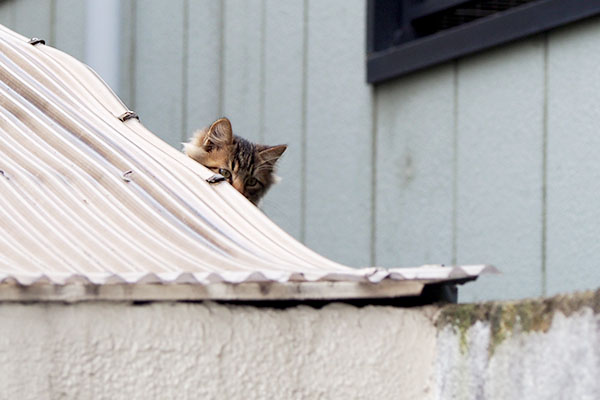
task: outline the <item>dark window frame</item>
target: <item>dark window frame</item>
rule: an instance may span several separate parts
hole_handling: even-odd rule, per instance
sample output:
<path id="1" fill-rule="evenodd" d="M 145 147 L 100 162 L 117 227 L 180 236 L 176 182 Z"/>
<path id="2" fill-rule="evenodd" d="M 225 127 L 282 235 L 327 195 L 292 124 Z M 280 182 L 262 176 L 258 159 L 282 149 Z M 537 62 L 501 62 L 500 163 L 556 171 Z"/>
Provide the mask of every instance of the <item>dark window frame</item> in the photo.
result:
<path id="1" fill-rule="evenodd" d="M 397 17 L 409 8 L 412 13 L 421 17 L 429 11 L 438 11 L 445 6 L 455 6 L 466 1 L 454 0 L 428 0 L 437 2 L 428 9 L 422 5 L 428 1 L 419 3 L 414 0 L 368 0 L 367 7 L 367 82 L 375 84 L 444 62 L 518 39 L 532 35 L 595 15 L 600 14 L 600 0 L 538 0 L 503 11 L 470 22 L 421 37 L 411 38 L 412 34 L 408 32 L 409 38 L 398 44 L 393 44 L 399 31 L 405 34 L 411 29 L 402 31 L 412 20 Z"/>

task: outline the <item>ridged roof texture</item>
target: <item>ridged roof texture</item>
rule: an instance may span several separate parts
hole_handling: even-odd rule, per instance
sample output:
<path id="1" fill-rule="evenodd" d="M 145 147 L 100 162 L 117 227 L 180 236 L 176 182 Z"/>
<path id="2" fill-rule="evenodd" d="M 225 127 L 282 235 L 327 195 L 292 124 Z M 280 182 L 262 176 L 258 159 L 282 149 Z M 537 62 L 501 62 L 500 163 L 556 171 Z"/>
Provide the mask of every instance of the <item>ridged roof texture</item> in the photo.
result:
<path id="1" fill-rule="evenodd" d="M 156 137 L 135 118 L 122 118 L 129 110 L 91 69 L 68 55 L 41 43 L 35 44 L 0 25 L 0 282 L 1 286 L 44 284 L 56 285 L 87 283 L 103 285 L 123 283 L 148 284 L 152 283 L 171 284 L 184 283 L 207 286 L 217 283 L 268 282 L 274 283 L 331 282 L 369 282 L 415 280 L 436 281 L 450 279 L 473 278 L 486 269 L 482 266 L 455 268 L 434 267 L 399 269 L 354 269 L 340 265 L 313 252 L 284 232 L 228 184 L 209 185 L 205 181 L 212 173 Z"/>

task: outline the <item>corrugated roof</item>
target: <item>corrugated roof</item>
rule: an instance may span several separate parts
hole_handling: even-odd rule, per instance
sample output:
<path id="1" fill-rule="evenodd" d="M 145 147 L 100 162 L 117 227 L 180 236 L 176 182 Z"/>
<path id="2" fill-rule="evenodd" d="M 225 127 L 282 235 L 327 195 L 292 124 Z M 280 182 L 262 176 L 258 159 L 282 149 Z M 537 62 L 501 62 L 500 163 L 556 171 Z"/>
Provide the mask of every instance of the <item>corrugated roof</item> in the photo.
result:
<path id="1" fill-rule="evenodd" d="M 129 110 L 91 69 L 68 55 L 40 43 L 29 43 L 27 39 L 1 26 L 0 31 L 0 254 L 0 299 L 61 298 L 204 298 L 225 299 L 379 297 L 418 294 L 425 283 L 471 279 L 492 268 L 483 266 L 453 267 L 430 266 L 415 268 L 387 269 L 376 268 L 354 269 L 338 264 L 315 253 L 284 232 L 228 184 L 209 185 L 205 181 L 212 173 L 156 137 L 135 118 L 126 119 Z M 101 285 L 92 294 L 88 286 Z"/>

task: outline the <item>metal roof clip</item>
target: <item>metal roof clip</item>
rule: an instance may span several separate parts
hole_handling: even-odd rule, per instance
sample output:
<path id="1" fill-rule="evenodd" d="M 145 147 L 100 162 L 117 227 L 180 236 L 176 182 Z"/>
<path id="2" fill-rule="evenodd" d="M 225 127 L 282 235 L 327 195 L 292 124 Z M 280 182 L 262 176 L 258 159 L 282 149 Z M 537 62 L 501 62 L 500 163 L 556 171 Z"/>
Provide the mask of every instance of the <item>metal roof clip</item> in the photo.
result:
<path id="1" fill-rule="evenodd" d="M 27 42 L 30 44 L 36 46 L 34 45 L 42 43 L 41 44 L 45 45 L 46 43 L 44 39 L 41 39 L 33 37 Z"/>
<path id="2" fill-rule="evenodd" d="M 138 114 L 132 111 L 129 110 L 127 111 L 118 117 L 122 122 L 124 122 L 130 119 L 134 118 L 138 120 L 138 121 L 140 120 Z"/>
<path id="3" fill-rule="evenodd" d="M 134 172 L 131 170 L 127 170 L 122 174 L 122 178 L 125 182 L 129 182 L 132 180 L 128 177 Z"/>
<path id="4" fill-rule="evenodd" d="M 227 180 L 223 175 L 219 174 L 215 174 L 213 175 L 207 179 L 205 180 L 210 184 L 214 184 Z"/>

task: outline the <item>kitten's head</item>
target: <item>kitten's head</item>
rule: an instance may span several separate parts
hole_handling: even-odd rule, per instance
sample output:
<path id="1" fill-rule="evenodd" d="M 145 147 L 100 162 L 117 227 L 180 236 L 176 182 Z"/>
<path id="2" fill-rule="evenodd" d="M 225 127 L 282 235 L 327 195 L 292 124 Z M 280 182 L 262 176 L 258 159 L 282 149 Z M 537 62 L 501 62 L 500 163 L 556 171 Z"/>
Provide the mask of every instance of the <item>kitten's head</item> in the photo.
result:
<path id="1" fill-rule="evenodd" d="M 256 144 L 250 142 L 233 134 L 230 121 L 226 118 L 221 118 L 213 123 L 209 128 L 197 131 L 189 142 L 184 144 L 184 152 L 190 157 L 211 170 L 222 175 L 242 194 L 249 200 L 256 205 L 276 180 L 275 169 L 275 164 L 286 149 L 286 145 L 269 146 Z"/>

